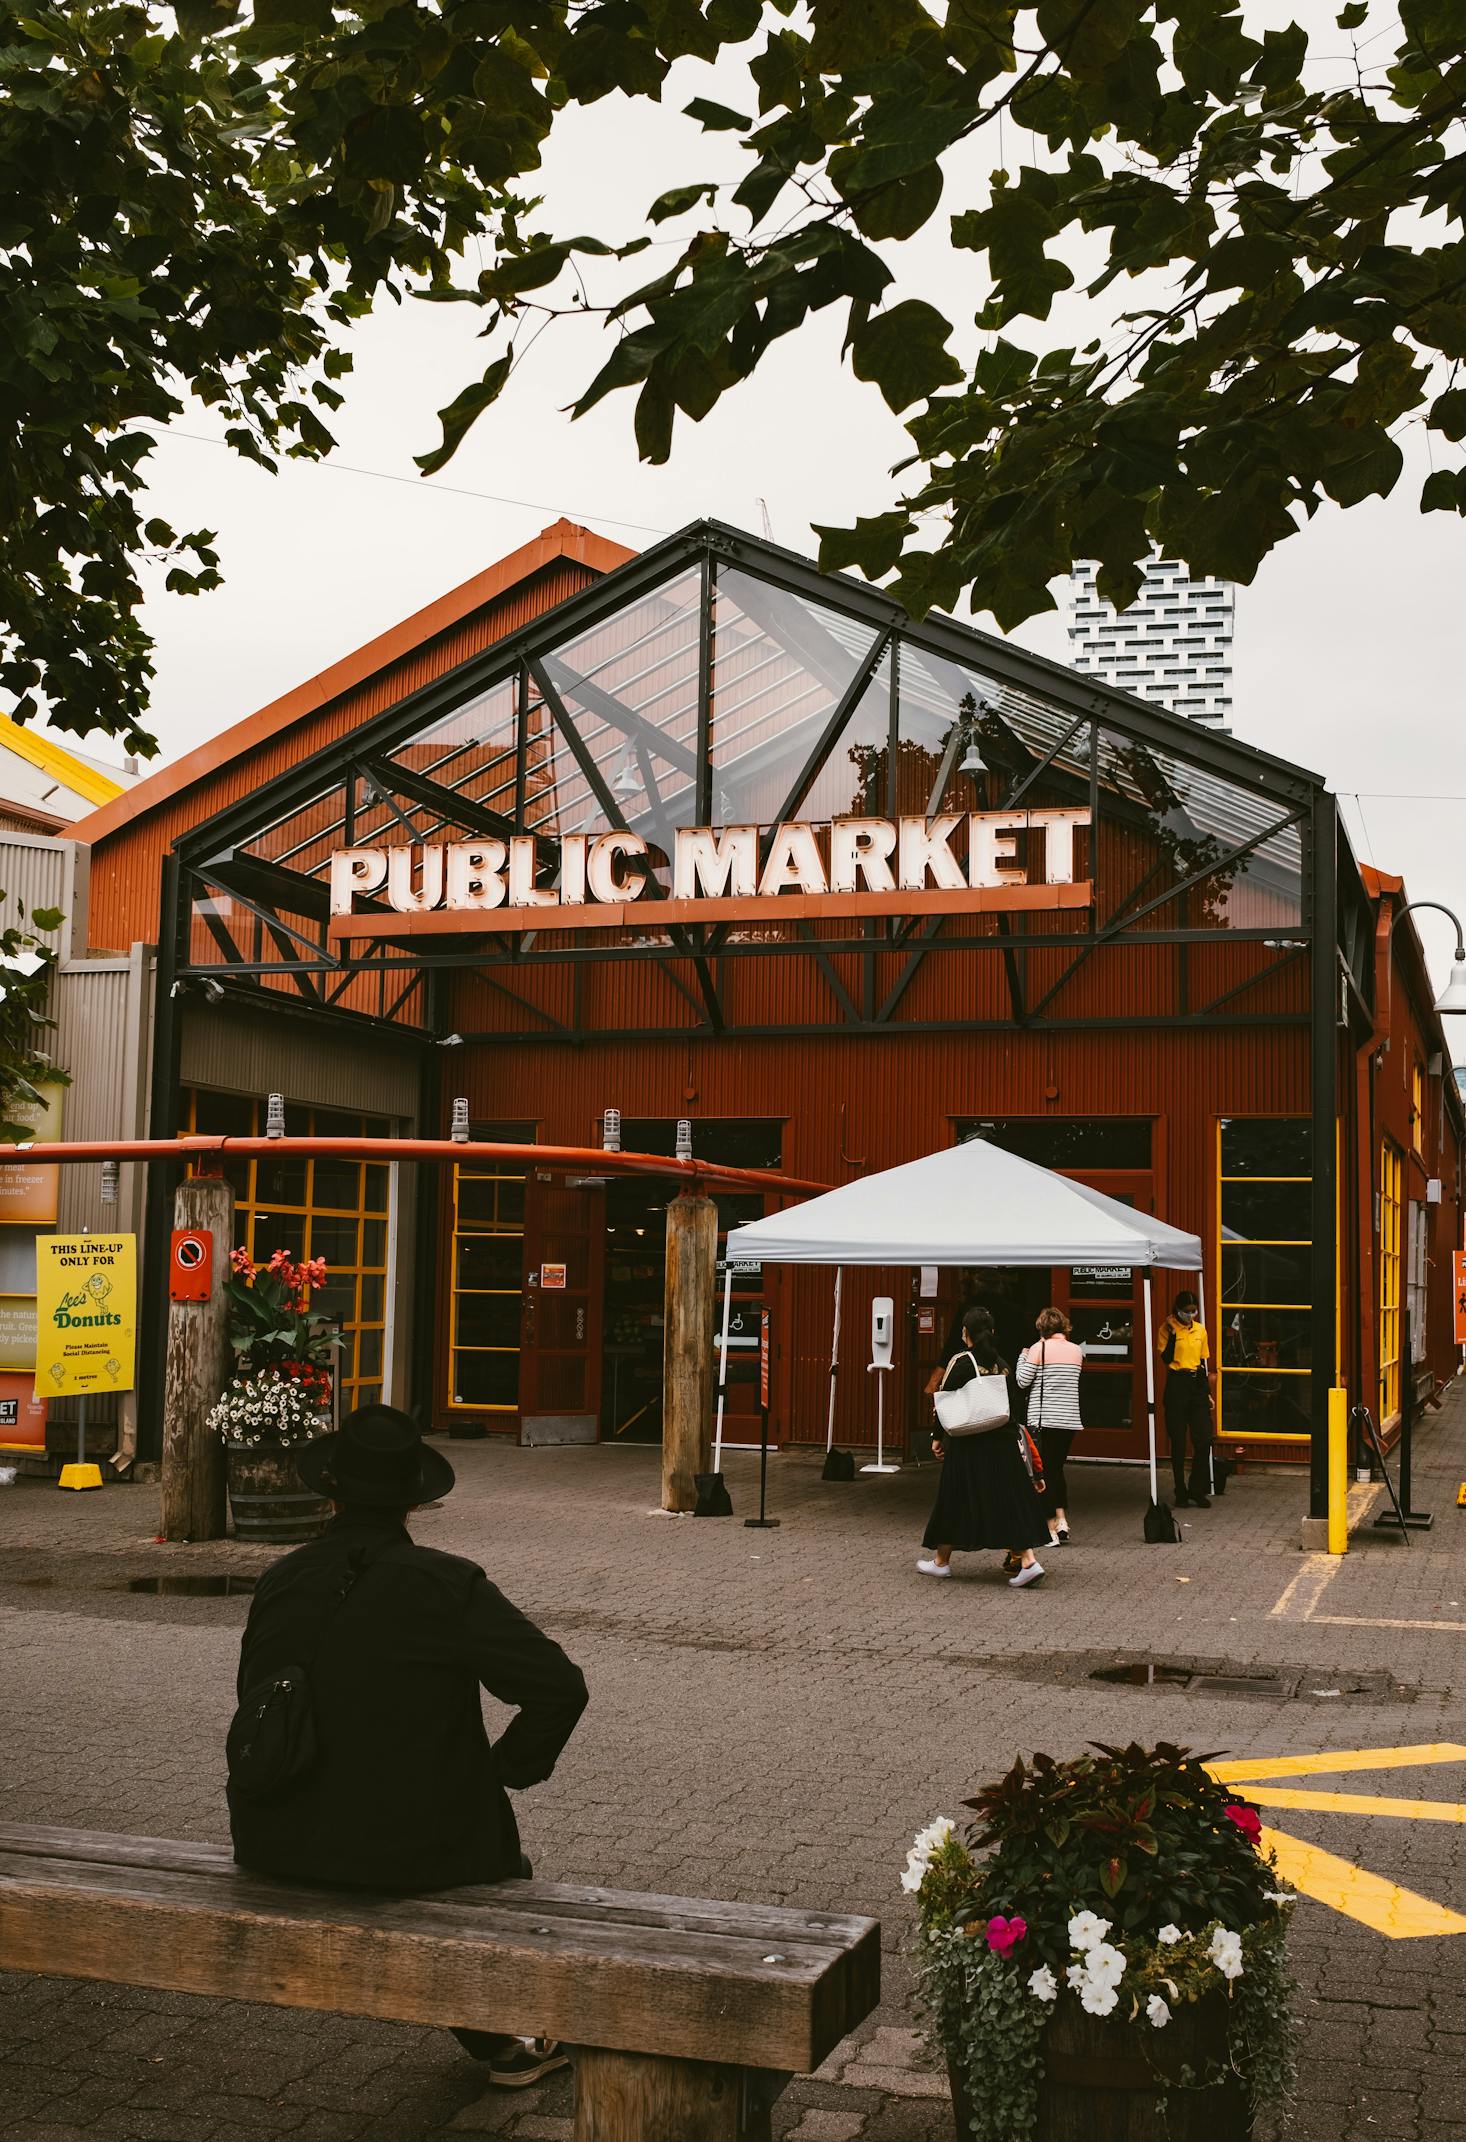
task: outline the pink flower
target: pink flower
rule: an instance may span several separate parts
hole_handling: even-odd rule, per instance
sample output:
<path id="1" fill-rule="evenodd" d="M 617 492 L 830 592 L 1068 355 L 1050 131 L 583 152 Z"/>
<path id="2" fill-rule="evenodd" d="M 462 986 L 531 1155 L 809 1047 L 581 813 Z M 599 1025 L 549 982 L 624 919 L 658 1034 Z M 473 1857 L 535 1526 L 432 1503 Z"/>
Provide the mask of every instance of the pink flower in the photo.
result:
<path id="1" fill-rule="evenodd" d="M 303 1282 L 313 1288 L 320 1288 L 326 1283 L 327 1269 L 326 1260 L 320 1256 L 312 1259 L 301 1268 L 301 1275 Z"/>
<path id="2" fill-rule="evenodd" d="M 987 1943 L 990 1951 L 1000 1956 L 1007 1956 L 1026 1936 L 1027 1928 L 1025 1919 L 1017 1914 L 1010 1918 L 997 1914 L 989 1920 L 987 1928 Z"/>
<path id="3" fill-rule="evenodd" d="M 268 1268 L 271 1273 L 286 1273 L 290 1266 L 289 1253 L 282 1249 L 277 1249 L 269 1259 Z"/>
<path id="4" fill-rule="evenodd" d="M 230 1252 L 230 1261 L 232 1268 L 236 1274 L 253 1276 L 254 1267 L 248 1249 L 239 1245 Z"/>
<path id="5" fill-rule="evenodd" d="M 1261 1819 L 1255 1809 L 1243 1803 L 1237 1803 L 1226 1806 L 1225 1816 L 1248 1841 L 1255 1846 L 1260 1842 L 1262 1829 Z"/>

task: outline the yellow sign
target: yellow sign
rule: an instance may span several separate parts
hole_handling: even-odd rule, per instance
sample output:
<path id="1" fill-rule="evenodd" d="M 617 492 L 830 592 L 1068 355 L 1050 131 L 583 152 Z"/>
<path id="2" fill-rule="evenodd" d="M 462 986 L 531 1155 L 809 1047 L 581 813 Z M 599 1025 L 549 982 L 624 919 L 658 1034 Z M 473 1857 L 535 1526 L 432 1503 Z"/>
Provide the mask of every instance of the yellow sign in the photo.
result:
<path id="1" fill-rule="evenodd" d="M 1234 1785 L 1250 1803 L 1302 1811 L 1466 1824 L 1466 1804 L 1279 1786 L 1273 1780 L 1371 1770 L 1454 1765 L 1466 1761 L 1466 1745 L 1442 1743 L 1228 1761 L 1207 1765 L 1213 1778 Z M 1279 1874 L 1301 1892 L 1394 1940 L 1466 1934 L 1466 1916 L 1286 1833 L 1264 1826 L 1258 1848 L 1272 1852 Z"/>
<path id="2" fill-rule="evenodd" d="M 28 1158 L 0 1163 L 0 1222 L 54 1225 L 57 1219 L 60 1168 L 40 1165 Z M 50 1082 L 39 1089 L 44 1097 L 41 1104 L 15 1101 L 10 1112 L 14 1120 L 28 1127 L 35 1144 L 53 1143 L 61 1138 L 64 1087 Z"/>
<path id="3" fill-rule="evenodd" d="M 0 1372 L 34 1370 L 36 1359 L 36 1300 L 34 1295 L 0 1294 Z"/>
<path id="4" fill-rule="evenodd" d="M 37 1243 L 37 1318 L 36 1389 L 44 1397 L 132 1390 L 134 1383 L 136 1270 L 136 1235 L 40 1237 Z"/>

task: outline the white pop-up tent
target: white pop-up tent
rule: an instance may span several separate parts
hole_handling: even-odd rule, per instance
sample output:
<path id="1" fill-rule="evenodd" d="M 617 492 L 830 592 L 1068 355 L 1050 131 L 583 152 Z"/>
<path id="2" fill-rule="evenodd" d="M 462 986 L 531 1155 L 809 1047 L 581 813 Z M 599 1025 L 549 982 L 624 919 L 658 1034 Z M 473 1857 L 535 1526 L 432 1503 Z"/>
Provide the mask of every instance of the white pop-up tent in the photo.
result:
<path id="1" fill-rule="evenodd" d="M 741 1261 L 836 1266 L 836 1341 L 838 1345 L 839 1268 L 848 1265 L 909 1266 L 1065 1266 L 1094 1263 L 1144 1268 L 1145 1353 L 1151 1494 L 1158 1501 L 1151 1269 L 1202 1272 L 1200 1238 L 979 1138 L 849 1184 L 729 1232 L 715 1466 L 719 1463 L 733 1264 Z M 833 1347 L 830 1428 L 832 1436 L 835 1362 Z"/>

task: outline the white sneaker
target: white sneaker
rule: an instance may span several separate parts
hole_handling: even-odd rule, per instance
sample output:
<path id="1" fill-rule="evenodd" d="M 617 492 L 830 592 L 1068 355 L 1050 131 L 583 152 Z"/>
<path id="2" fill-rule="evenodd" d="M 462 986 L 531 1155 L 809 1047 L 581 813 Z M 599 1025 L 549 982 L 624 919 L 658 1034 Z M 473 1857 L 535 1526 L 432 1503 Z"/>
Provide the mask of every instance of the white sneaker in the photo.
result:
<path id="1" fill-rule="evenodd" d="M 941 1578 L 949 1578 L 953 1575 L 950 1563 L 944 1565 L 930 1558 L 918 1559 L 917 1568 L 920 1573 Z"/>
<path id="2" fill-rule="evenodd" d="M 1043 1577 L 1045 1573 L 1041 1564 L 1037 1560 L 1022 1568 L 1008 1580 L 1010 1588 L 1022 1588 Z"/>

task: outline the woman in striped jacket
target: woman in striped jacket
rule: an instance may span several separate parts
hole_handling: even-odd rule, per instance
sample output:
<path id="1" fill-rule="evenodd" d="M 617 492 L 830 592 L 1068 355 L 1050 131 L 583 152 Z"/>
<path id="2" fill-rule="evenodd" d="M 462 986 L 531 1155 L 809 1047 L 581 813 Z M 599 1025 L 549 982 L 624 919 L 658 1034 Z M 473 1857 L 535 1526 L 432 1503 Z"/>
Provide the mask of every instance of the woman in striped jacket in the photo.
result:
<path id="1" fill-rule="evenodd" d="M 1042 1457 L 1046 1487 L 1045 1510 L 1053 1545 L 1068 1545 L 1066 1458 L 1075 1435 L 1083 1430 L 1079 1397 L 1079 1381 L 1086 1359 L 1082 1348 L 1072 1342 L 1070 1320 L 1060 1309 L 1048 1306 L 1035 1320 L 1040 1340 L 1019 1356 L 1015 1377 L 1020 1388 L 1029 1391 L 1027 1424 L 1037 1437 Z"/>

